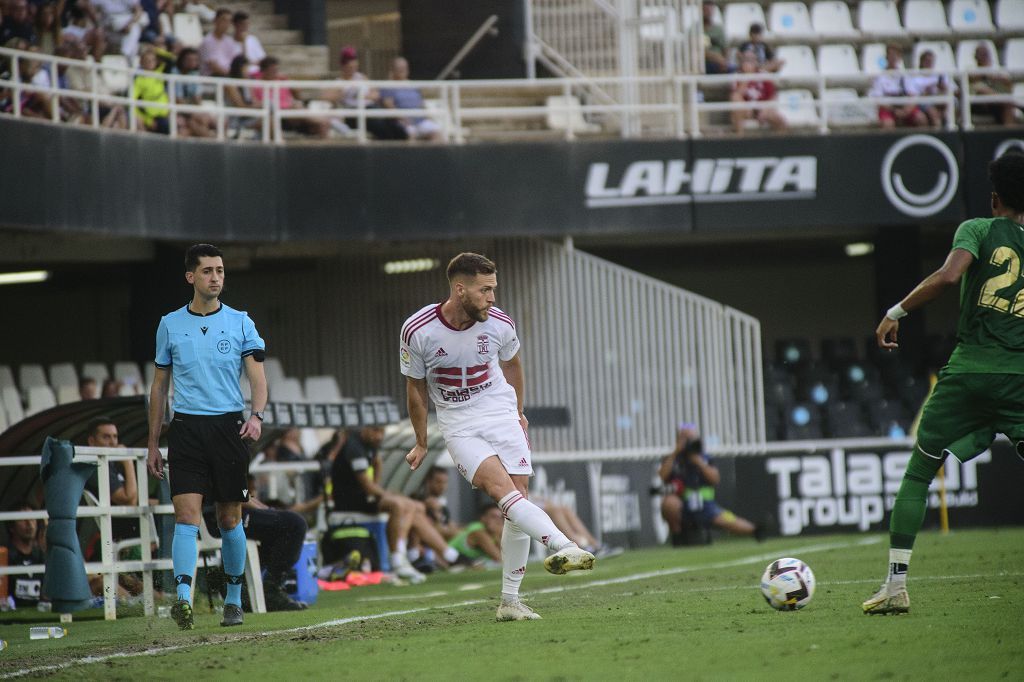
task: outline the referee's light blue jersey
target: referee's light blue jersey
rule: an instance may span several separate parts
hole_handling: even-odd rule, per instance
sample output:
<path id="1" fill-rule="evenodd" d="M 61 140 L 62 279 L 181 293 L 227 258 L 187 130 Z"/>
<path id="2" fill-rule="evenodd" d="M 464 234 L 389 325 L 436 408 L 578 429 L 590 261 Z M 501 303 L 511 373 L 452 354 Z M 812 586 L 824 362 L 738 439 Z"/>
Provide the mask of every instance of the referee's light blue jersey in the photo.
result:
<path id="1" fill-rule="evenodd" d="M 173 408 L 175 412 L 199 415 L 215 415 L 244 410 L 244 402 L 239 383 L 244 357 L 265 350 L 265 342 L 259 335 L 253 322 L 246 313 L 222 304 L 217 311 L 206 315 L 191 312 L 187 305 L 162 317 L 157 330 L 155 363 L 157 367 L 170 370 L 174 384 Z"/>

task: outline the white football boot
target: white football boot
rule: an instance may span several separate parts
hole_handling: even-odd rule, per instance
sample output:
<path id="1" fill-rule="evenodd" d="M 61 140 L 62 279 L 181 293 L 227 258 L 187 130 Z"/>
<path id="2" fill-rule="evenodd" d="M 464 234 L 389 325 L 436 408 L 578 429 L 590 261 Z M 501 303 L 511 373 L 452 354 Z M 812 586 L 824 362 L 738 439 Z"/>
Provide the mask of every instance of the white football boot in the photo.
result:
<path id="1" fill-rule="evenodd" d="M 908 593 L 905 587 L 891 589 L 888 583 L 884 583 L 876 593 L 862 604 L 863 613 L 870 615 L 900 614 L 909 612 L 910 601 Z"/>
<path id="2" fill-rule="evenodd" d="M 591 570 L 595 562 L 595 555 L 575 545 L 570 545 L 544 559 L 544 566 L 549 573 L 561 575 L 574 570 Z"/>
<path id="3" fill-rule="evenodd" d="M 500 622 L 530 620 L 541 619 L 541 616 L 519 600 L 511 601 L 507 601 L 503 599 L 497 609 L 496 616 L 496 620 Z"/>
<path id="4" fill-rule="evenodd" d="M 399 555 L 392 555 L 392 569 L 396 576 L 408 581 L 412 584 L 418 584 L 422 583 L 426 580 L 426 576 L 413 567 L 406 557 Z"/>

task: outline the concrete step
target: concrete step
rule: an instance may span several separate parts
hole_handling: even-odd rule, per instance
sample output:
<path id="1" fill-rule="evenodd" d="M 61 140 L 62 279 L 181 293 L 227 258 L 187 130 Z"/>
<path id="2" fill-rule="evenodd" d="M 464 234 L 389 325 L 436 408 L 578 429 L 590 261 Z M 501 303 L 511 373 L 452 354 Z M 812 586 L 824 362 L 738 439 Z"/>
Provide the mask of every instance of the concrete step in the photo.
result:
<path id="1" fill-rule="evenodd" d="M 320 77 L 330 72 L 327 46 L 316 46 L 290 45 L 288 46 L 276 46 L 272 53 L 281 61 L 281 72 L 290 78 L 309 77 Z"/>
<path id="2" fill-rule="evenodd" d="M 229 2 L 215 5 L 215 9 L 224 8 L 231 10 L 233 12 L 240 11 L 244 11 L 251 15 L 274 15 L 274 4 L 272 0 L 247 0 L 243 1 Z"/>
<path id="3" fill-rule="evenodd" d="M 276 29 L 269 29 L 254 32 L 264 46 L 297 45 L 302 45 L 304 41 L 304 37 L 302 31 L 298 30 Z"/>
<path id="4" fill-rule="evenodd" d="M 282 29 L 287 29 L 287 18 L 285 15 L 265 14 L 250 15 L 250 28 L 252 32 L 262 39 L 262 32 L 267 30 Z"/>

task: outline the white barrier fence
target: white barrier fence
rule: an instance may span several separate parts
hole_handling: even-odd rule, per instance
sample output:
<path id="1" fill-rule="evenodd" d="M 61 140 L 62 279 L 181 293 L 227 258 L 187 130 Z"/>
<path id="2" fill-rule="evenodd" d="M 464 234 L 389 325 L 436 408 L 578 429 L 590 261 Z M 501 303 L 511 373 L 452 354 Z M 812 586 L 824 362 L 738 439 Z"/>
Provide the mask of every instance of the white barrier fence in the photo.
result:
<path id="1" fill-rule="evenodd" d="M 156 538 L 152 524 L 152 514 L 173 514 L 173 505 L 150 505 L 148 494 L 140 494 L 139 504 L 132 506 L 112 506 L 110 495 L 109 467 L 116 462 L 128 461 L 134 464 L 140 493 L 148 491 L 147 451 L 143 449 L 84 447 L 75 447 L 74 462 L 95 464 L 97 468 L 98 505 L 80 505 L 77 512 L 78 518 L 97 518 L 100 531 L 101 562 L 85 562 L 86 574 L 100 573 L 103 577 L 105 619 L 116 619 L 116 590 L 118 573 L 141 572 L 143 576 L 143 599 L 144 613 L 149 616 L 154 614 L 153 570 L 172 570 L 172 559 L 153 559 L 150 543 Z M 135 517 L 139 520 L 141 560 L 122 560 L 118 558 L 112 532 L 113 517 Z M 0 512 L 0 522 L 27 519 L 48 519 L 46 510 L 34 511 Z M 27 466 L 39 467 L 41 456 L 0 457 L 0 467 Z M 0 576 L 42 573 L 46 567 L 41 565 L 0 567 Z"/>
<path id="2" fill-rule="evenodd" d="M 903 76 L 926 75 L 944 77 L 951 86 L 946 93 L 917 97 L 885 97 L 857 96 L 856 89 L 868 89 L 876 75 L 774 74 L 691 75 L 442 81 L 272 81 L 176 75 L 0 48 L 0 62 L 10 62 L 9 77 L 0 78 L 0 93 L 10 91 L 10 116 L 24 117 L 27 96 L 37 94 L 49 97 L 49 121 L 61 122 L 60 98 L 88 103 L 86 123 L 95 128 L 101 126 L 101 107 L 126 107 L 130 130 L 137 128 L 139 106 L 166 110 L 170 136 L 179 137 L 177 114 L 207 114 L 216 121 L 216 139 L 225 140 L 244 130 L 256 131 L 262 143 L 283 143 L 283 122 L 302 119 L 353 123 L 351 138 L 361 144 L 370 140 L 367 122 L 376 119 L 428 118 L 436 122 L 443 140 L 463 144 L 472 134 L 465 126 L 476 121 L 542 120 L 570 140 L 582 134 L 599 132 L 627 137 L 700 137 L 712 129 L 701 114 L 777 107 L 793 127 L 806 127 L 823 133 L 842 125 L 875 126 L 878 105 L 943 105 L 945 129 L 973 129 L 972 104 L 1012 104 L 1024 108 L 1024 94 L 972 95 L 969 77 L 995 73 L 1024 79 L 1024 69 L 976 69 L 968 71 L 901 71 Z M 709 92 L 721 93 L 738 81 L 768 80 L 786 88 L 775 102 L 704 101 Z M 419 88 L 427 98 L 424 109 L 392 109 L 375 107 L 371 94 L 383 88 Z M 138 100 L 131 85 L 140 74 L 165 82 L 169 101 L 162 105 Z M 539 90 L 546 96 L 543 104 L 490 106 L 483 94 L 536 98 Z M 231 106 L 227 88 L 245 88 L 263 94 L 252 107 Z M 48 86 L 24 82 L 19 76 L 27 63 L 37 63 L 48 75 Z M 300 91 L 310 106 L 282 110 L 277 104 L 286 89 Z M 198 87 L 205 97 L 201 104 L 178 102 L 177 91 L 181 85 Z M 63 74 L 72 69 L 82 71 L 88 90 L 60 86 Z M 350 108 L 337 104 L 344 90 L 354 91 L 357 106 Z M 655 95 L 637 99 L 623 96 L 640 88 Z M 862 112 L 852 118 L 842 114 L 852 108 Z M 598 90 L 607 96 L 592 96 Z"/>

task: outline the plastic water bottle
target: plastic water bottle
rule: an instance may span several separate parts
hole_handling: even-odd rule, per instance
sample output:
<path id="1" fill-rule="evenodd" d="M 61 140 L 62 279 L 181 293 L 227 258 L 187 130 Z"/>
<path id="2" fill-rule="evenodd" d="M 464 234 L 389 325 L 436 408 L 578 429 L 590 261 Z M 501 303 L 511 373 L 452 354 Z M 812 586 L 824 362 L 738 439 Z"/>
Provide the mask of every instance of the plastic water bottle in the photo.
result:
<path id="1" fill-rule="evenodd" d="M 67 629 L 56 626 L 38 626 L 30 628 L 30 639 L 34 640 L 54 638 L 63 638 L 67 633 Z"/>

